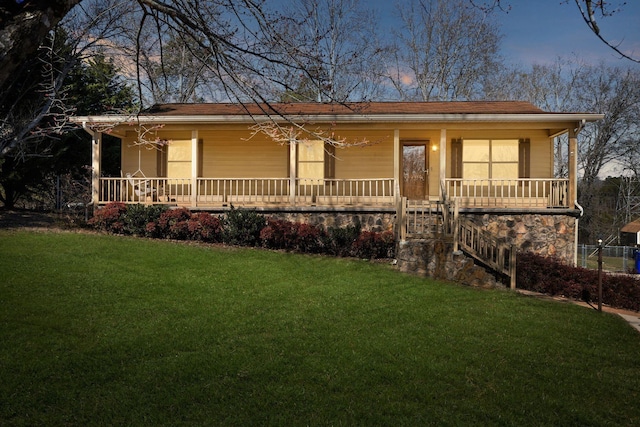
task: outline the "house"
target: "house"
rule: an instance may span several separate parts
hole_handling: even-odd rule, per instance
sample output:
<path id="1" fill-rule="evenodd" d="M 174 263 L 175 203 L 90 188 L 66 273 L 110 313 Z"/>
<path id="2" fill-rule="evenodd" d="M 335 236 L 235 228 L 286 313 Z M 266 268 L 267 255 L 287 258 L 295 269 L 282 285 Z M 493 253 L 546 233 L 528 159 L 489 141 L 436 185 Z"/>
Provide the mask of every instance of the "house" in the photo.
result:
<path id="1" fill-rule="evenodd" d="M 112 201 L 167 204 L 217 212 L 240 205 L 299 220 L 335 223 L 357 216 L 365 226 L 399 230 L 399 238 L 405 238 L 426 222 L 414 219 L 436 209 L 446 215 L 453 205 L 460 215 L 500 239 L 516 245 L 518 249 L 557 256 L 575 264 L 577 225 L 581 210 L 577 200 L 577 135 L 585 123 L 603 118 L 599 114 L 545 112 L 527 102 L 505 102 L 379 102 L 346 104 L 306 103 L 268 104 L 177 104 L 157 105 L 135 117 L 108 115 L 73 118 L 93 136 L 93 203 L 100 206 Z M 101 145 L 104 132 L 121 139 L 121 177 L 101 176 Z M 554 138 L 566 133 L 568 137 L 568 178 L 555 178 Z"/>

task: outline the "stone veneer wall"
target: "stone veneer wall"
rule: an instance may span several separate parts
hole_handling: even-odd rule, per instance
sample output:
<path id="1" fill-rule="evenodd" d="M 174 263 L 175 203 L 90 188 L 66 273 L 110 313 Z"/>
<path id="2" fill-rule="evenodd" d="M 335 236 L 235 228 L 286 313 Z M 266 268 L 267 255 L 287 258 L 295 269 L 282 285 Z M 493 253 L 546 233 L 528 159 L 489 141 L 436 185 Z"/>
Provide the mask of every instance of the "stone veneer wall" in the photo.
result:
<path id="1" fill-rule="evenodd" d="M 396 253 L 397 264 L 400 271 L 425 277 L 429 277 L 442 280 L 447 280 L 474 287 L 491 288 L 502 286 L 495 276 L 483 267 L 475 264 L 474 260 L 460 251 L 454 252 L 451 238 L 436 238 L 430 239 L 415 239 L 398 242 Z"/>
<path id="2" fill-rule="evenodd" d="M 570 265 L 574 263 L 576 222 L 574 217 L 563 215 L 529 214 L 499 215 L 491 214 L 477 215 L 465 213 L 460 216 L 480 226 L 496 237 L 510 244 L 515 244 L 519 252 L 532 252 L 540 255 L 556 257 Z"/>
<path id="3" fill-rule="evenodd" d="M 284 212 L 264 213 L 265 218 L 274 218 L 294 222 L 305 223 L 313 225 L 321 225 L 327 228 L 332 227 L 345 227 L 360 224 L 362 231 L 369 231 L 379 232 L 388 231 L 393 231 L 396 218 L 395 212 L 358 212 L 314 211 L 312 212 Z"/>

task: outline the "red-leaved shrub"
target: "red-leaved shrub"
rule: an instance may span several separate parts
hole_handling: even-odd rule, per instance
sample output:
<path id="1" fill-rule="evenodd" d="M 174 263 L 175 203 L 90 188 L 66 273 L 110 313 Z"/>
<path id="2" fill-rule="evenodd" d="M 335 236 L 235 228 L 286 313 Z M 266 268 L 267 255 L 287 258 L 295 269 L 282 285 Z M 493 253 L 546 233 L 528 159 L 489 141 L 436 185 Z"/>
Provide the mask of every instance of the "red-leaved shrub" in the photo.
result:
<path id="1" fill-rule="evenodd" d="M 191 239 L 207 242 L 222 242 L 222 232 L 223 234 L 222 220 L 218 217 L 205 212 L 193 213 L 189 220 L 189 231 Z"/>
<path id="2" fill-rule="evenodd" d="M 517 288 L 530 290 L 551 295 L 561 295 L 569 298 L 586 300 L 597 302 L 598 271 L 569 266 L 552 257 L 546 257 L 529 252 L 517 254 Z M 603 273 L 602 277 L 603 303 L 614 307 L 640 311 L 640 278 L 627 275 Z"/>
<path id="3" fill-rule="evenodd" d="M 185 240 L 189 238 L 190 233 L 188 225 L 188 222 L 191 217 L 191 213 L 188 209 L 183 207 L 184 208 L 170 209 L 163 212 L 158 221 L 156 227 L 156 233 L 157 237 L 180 240 Z"/>
<path id="4" fill-rule="evenodd" d="M 147 228 L 148 234 L 155 237 L 180 240 L 192 240 L 208 242 L 220 242 L 222 239 L 222 222 L 220 218 L 205 212 L 192 213 L 186 208 L 180 208 L 164 211 L 157 222 L 148 224 Z"/>
<path id="5" fill-rule="evenodd" d="M 123 216 L 127 209 L 126 205 L 121 202 L 110 202 L 103 207 L 95 210 L 93 217 L 88 220 L 87 224 L 94 227 L 99 230 L 117 234 L 123 233 L 124 227 Z"/>
<path id="6" fill-rule="evenodd" d="M 389 258 L 394 256 L 395 240 L 393 233 L 389 231 L 382 232 L 362 231 L 353 244 L 353 252 L 356 257 L 369 259 L 380 258 Z"/>
<path id="7" fill-rule="evenodd" d="M 261 230 L 260 237 L 263 247 L 274 249 L 282 249 L 307 253 L 315 253 L 320 252 L 321 246 L 321 238 L 323 234 L 323 229 L 317 226 L 303 223 L 292 222 L 278 219 L 269 219 L 266 226 Z"/>

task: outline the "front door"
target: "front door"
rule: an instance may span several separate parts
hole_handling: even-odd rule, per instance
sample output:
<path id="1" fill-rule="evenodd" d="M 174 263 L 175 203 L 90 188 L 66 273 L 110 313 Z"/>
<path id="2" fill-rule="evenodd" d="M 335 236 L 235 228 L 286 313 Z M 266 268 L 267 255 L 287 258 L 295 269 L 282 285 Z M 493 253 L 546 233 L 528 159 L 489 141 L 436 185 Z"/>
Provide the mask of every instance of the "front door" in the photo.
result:
<path id="1" fill-rule="evenodd" d="M 402 145 L 403 153 L 403 196 L 409 199 L 425 199 L 428 194 L 428 168 L 427 143 L 406 143 Z"/>

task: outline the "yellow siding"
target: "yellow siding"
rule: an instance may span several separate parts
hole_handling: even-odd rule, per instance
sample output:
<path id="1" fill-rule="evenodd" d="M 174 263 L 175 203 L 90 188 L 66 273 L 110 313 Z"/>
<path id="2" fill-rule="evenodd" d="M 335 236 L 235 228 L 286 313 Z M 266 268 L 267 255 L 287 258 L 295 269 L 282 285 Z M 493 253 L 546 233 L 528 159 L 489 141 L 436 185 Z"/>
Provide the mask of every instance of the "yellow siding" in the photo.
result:
<path id="1" fill-rule="evenodd" d="M 128 173 L 140 176 L 140 170 L 144 176 L 153 177 L 157 175 L 157 162 L 156 158 L 157 154 L 157 149 L 152 146 L 138 146 L 134 145 L 136 137 L 127 135 L 127 138 L 123 139 L 121 146 L 121 167 L 123 176 Z"/>
<path id="2" fill-rule="evenodd" d="M 249 139 L 250 135 L 249 128 L 245 125 L 234 129 L 229 129 L 218 131 L 200 131 L 198 135 L 203 142 L 202 161 L 202 173 L 204 177 L 229 178 L 255 177 L 286 178 L 288 174 L 288 167 L 289 149 L 288 145 L 281 145 L 262 135 L 257 135 Z"/>
<path id="3" fill-rule="evenodd" d="M 436 197 L 439 191 L 440 157 L 440 124 L 420 124 L 366 123 L 339 127 L 331 130 L 337 138 L 345 138 L 350 143 L 366 140 L 368 145 L 335 149 L 335 179 L 393 178 L 394 172 L 394 158 L 401 159 L 401 151 L 395 154 L 393 141 L 394 129 L 399 129 L 400 142 L 411 141 L 428 141 L 429 147 L 436 146 L 436 150 L 429 149 L 429 194 Z M 229 125 L 213 125 L 193 127 L 198 130 L 198 138 L 201 142 L 199 149 L 201 156 L 198 168 L 202 177 L 225 178 L 261 177 L 284 178 L 289 177 L 289 146 L 280 144 L 261 134 L 252 136 L 247 124 Z M 452 138 L 475 139 L 510 139 L 529 138 L 531 142 L 531 178 L 547 178 L 553 176 L 553 146 L 546 129 L 527 130 L 526 124 L 518 123 L 498 124 L 474 124 L 475 129 L 469 124 L 456 125 L 456 129 L 447 129 L 447 163 L 445 167 L 449 177 L 451 147 L 450 142 Z M 184 126 L 179 130 L 172 130 L 168 126 L 158 131 L 157 136 L 170 141 L 168 152 L 169 160 L 183 158 L 185 163 L 179 167 L 177 163 L 168 170 L 169 176 L 191 175 L 191 127 Z M 132 173 L 138 170 L 138 153 L 140 153 L 140 168 L 146 176 L 157 176 L 157 149 L 133 146 L 135 132 L 128 131 L 122 145 L 122 173 Z"/>
<path id="4" fill-rule="evenodd" d="M 393 164 L 394 155 L 393 150 L 393 130 L 373 131 L 364 129 L 360 131 L 353 130 L 337 131 L 336 135 L 341 138 L 347 138 L 349 142 L 366 140 L 368 144 L 364 146 L 359 146 L 336 149 L 335 172 L 336 179 L 357 179 L 380 178 L 393 178 L 394 169 Z"/>

